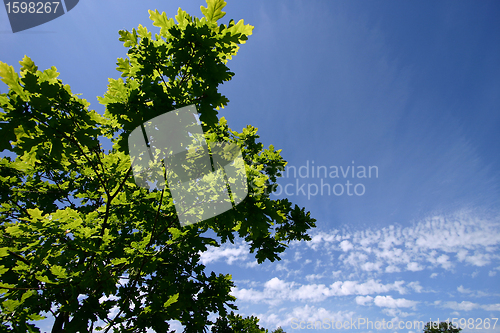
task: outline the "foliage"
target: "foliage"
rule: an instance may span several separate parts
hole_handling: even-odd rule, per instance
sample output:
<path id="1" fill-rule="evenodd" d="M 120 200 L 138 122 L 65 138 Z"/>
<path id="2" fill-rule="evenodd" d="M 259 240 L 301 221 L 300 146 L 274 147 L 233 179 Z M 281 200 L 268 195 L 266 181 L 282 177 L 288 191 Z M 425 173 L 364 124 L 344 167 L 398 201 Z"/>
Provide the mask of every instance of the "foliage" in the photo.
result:
<path id="1" fill-rule="evenodd" d="M 204 332 L 211 323 L 209 316 L 214 313 L 219 315 L 219 323 L 228 323 L 233 327 L 258 327 L 256 321 L 229 314 L 228 309 L 236 309 L 230 290 L 234 286 L 230 275 L 207 273 L 199 255 L 209 247 L 235 241 L 235 236 L 244 239 L 259 263 L 277 260 L 291 240 L 310 240 L 307 232 L 316 222 L 304 210 L 286 200 L 271 200 L 268 195 L 276 188 L 276 180 L 286 163 L 272 146 L 266 149 L 258 141 L 257 129 L 249 125 L 240 132 L 231 130 L 224 118 L 218 119 L 216 110 L 227 105 L 228 99 L 218 92 L 218 86 L 233 76 L 226 64 L 252 32 L 252 26 L 232 20 L 226 25 L 216 22 L 224 16 L 222 0 L 207 0 L 207 8 L 202 7 L 203 19 L 192 17 L 180 9 L 174 19 L 150 10 L 150 18 L 161 31 L 154 35 L 141 25 L 131 31 L 120 31 L 120 39 L 128 49 L 128 59 L 118 59 L 117 65 L 123 79 L 109 79 L 108 91 L 98 100 L 107 107 L 103 115 L 89 109 L 89 103 L 72 92 L 69 86 L 62 83 L 54 66 L 41 72 L 29 57 L 23 58 L 19 75 L 12 67 L 0 61 L 0 77 L 9 87 L 9 93 L 0 95 L 0 150 L 8 150 L 10 157 L 0 158 L 0 318 L 3 332 L 39 332 L 35 322 L 51 313 L 55 319 L 52 332 L 83 332 L 97 330 L 120 332 L 144 332 L 149 328 L 159 332 L 169 332 L 169 320 L 179 320 L 188 332 Z M 226 141 L 238 145 L 243 153 L 249 185 L 249 195 L 237 207 L 218 216 L 181 229 L 169 190 L 151 192 L 134 184 L 127 148 L 127 137 L 136 126 L 164 112 L 191 104 L 196 104 L 208 142 Z M 113 149 L 105 151 L 99 142 L 104 138 L 112 139 Z"/>
<path id="2" fill-rule="evenodd" d="M 259 319 L 253 316 L 245 318 L 232 312 L 226 317 L 222 318 L 218 318 L 211 330 L 214 333 L 231 333 L 235 332 L 250 333 L 267 333 L 268 331 L 262 328 L 258 325 Z"/>
<path id="3" fill-rule="evenodd" d="M 448 322 L 441 322 L 437 325 L 436 326 L 437 322 L 428 322 L 424 327 L 424 333 L 458 333 L 463 329 L 454 326 L 452 323 Z"/>
<path id="4" fill-rule="evenodd" d="M 287 333 L 280 327 L 277 328 L 277 329 L 272 332 L 273 333 Z"/>
<path id="5" fill-rule="evenodd" d="M 263 328 L 258 325 L 259 319 L 253 316 L 245 318 L 232 312 L 226 317 L 222 318 L 218 318 L 215 324 L 211 329 L 212 333 L 264 333 L 268 333 L 269 331 Z M 280 327 L 270 333 L 287 333 Z"/>

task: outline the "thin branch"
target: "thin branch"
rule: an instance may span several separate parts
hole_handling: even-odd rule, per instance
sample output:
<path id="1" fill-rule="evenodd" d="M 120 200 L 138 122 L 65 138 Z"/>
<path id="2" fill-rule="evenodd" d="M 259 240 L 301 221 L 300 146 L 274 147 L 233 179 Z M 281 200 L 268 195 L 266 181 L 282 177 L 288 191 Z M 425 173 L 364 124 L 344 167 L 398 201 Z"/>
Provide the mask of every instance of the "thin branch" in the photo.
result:
<path id="1" fill-rule="evenodd" d="M 8 253 L 14 256 L 26 264 L 29 265 L 31 264 L 28 260 L 20 255 L 9 250 L 7 250 Z"/>
<path id="2" fill-rule="evenodd" d="M 106 185 L 101 177 L 94 164 L 87 155 L 82 148 L 79 143 L 70 136 L 67 136 L 65 132 L 60 132 L 57 128 L 53 128 L 45 122 L 33 114 L 33 117 L 48 128 L 50 128 L 59 133 L 62 137 L 62 138 L 66 139 L 74 144 L 82 154 L 90 165 L 99 181 L 105 192 L 108 196 L 109 198 L 109 192 Z"/>
<path id="3" fill-rule="evenodd" d="M 124 178 L 119 187 L 115 192 L 112 196 L 111 194 L 111 200 L 120 192 L 129 176 L 132 169 L 132 165 L 128 170 Z"/>
<path id="4" fill-rule="evenodd" d="M 0 289 L 17 290 L 44 290 L 48 288 L 43 287 L 45 286 L 34 288 L 27 288 L 29 287 L 25 288 L 19 288 L 7 287 L 2 285 L 1 287 L 0 285 Z"/>

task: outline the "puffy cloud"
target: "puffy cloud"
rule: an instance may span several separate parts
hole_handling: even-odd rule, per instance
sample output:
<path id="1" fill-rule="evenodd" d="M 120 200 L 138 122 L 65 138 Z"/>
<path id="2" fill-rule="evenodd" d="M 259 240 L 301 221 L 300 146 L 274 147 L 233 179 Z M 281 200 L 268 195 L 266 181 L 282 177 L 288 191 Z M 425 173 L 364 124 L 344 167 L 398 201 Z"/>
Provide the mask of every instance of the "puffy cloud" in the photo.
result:
<path id="1" fill-rule="evenodd" d="M 275 277 L 268 281 L 264 284 L 264 287 L 269 290 L 283 291 L 283 290 L 287 289 L 290 284 L 288 284 L 285 282 Z"/>
<path id="2" fill-rule="evenodd" d="M 469 311 L 480 307 L 480 305 L 476 303 L 474 303 L 467 301 L 463 301 L 460 303 L 453 301 L 451 302 L 447 302 L 442 305 L 446 308 L 449 308 L 454 310 Z"/>
<path id="3" fill-rule="evenodd" d="M 353 247 L 352 243 L 347 240 L 343 240 L 339 245 L 342 250 L 342 251 L 346 252 L 352 249 L 353 249 Z"/>
<path id="4" fill-rule="evenodd" d="M 481 307 L 486 310 L 489 311 L 500 311 L 500 303 L 496 303 L 498 304 L 492 304 L 482 305 Z"/>
<path id="5" fill-rule="evenodd" d="M 400 270 L 397 266 L 391 265 L 390 265 L 386 267 L 385 272 L 388 273 L 400 272 Z"/>
<path id="6" fill-rule="evenodd" d="M 316 251 L 323 250 L 330 254 L 341 252 L 339 259 L 343 265 L 364 271 L 381 273 L 382 272 L 391 273 L 403 271 L 418 271 L 440 267 L 447 270 L 453 269 L 457 260 L 471 266 L 482 267 L 500 259 L 499 255 L 495 253 L 500 246 L 500 226 L 497 217 L 488 219 L 480 217 L 469 211 L 462 211 L 452 215 L 433 216 L 422 220 L 409 228 L 395 225 L 373 230 L 371 229 L 341 233 L 338 229 L 330 233 L 320 232 L 312 235 L 313 241 L 308 246 Z"/>
<path id="7" fill-rule="evenodd" d="M 378 271 L 381 269 L 382 263 L 380 262 L 374 262 L 376 263 L 370 262 L 366 262 L 362 264 L 361 264 L 360 268 L 365 271 Z"/>
<path id="8" fill-rule="evenodd" d="M 415 292 L 420 293 L 422 292 L 423 288 L 420 284 L 420 282 L 418 281 L 414 282 L 412 282 L 408 283 L 408 287 L 412 288 Z"/>
<path id="9" fill-rule="evenodd" d="M 487 311 L 500 311 L 500 303 L 494 304 L 482 304 L 475 303 L 468 301 L 463 301 L 459 303 L 454 301 L 453 301 L 443 303 L 443 308 L 449 308 L 453 310 L 462 311 L 470 311 L 476 309 L 483 309 Z"/>
<path id="10" fill-rule="evenodd" d="M 408 227 L 396 225 L 378 229 L 337 231 L 312 233 L 313 242 L 294 242 L 291 247 L 296 251 L 277 265 L 273 264 L 269 271 L 278 274 L 266 282 L 258 282 L 231 290 L 238 301 L 252 303 L 260 309 L 262 304 L 270 304 L 269 312 L 262 315 L 272 324 L 284 323 L 285 318 L 291 318 L 292 307 L 276 311 L 276 304 L 290 304 L 309 303 L 308 307 L 296 308 L 296 316 L 309 320 L 313 318 L 323 319 L 313 311 L 327 311 L 320 307 L 327 303 L 350 302 L 351 305 L 365 306 L 376 305 L 369 309 L 396 318 L 401 318 L 413 316 L 420 302 L 407 295 L 415 293 L 441 293 L 431 289 L 429 283 L 448 283 L 434 278 L 447 276 L 445 270 L 468 269 L 468 277 L 477 268 L 473 277 L 481 272 L 483 278 L 489 272 L 499 272 L 500 224 L 495 220 L 480 219 L 468 214 L 458 214 L 453 216 L 438 216 L 423 220 Z M 431 307 L 448 309 L 457 313 L 480 309 L 488 311 L 500 311 L 500 304 L 490 304 L 467 302 L 449 302 L 453 299 L 450 292 L 450 298 L 432 303 Z M 219 253 L 213 253 L 208 257 L 234 262 L 245 259 L 243 252 L 249 251 L 241 245 L 223 248 Z M 386 281 L 387 277 L 396 272 L 413 276 L 412 272 L 432 270 L 419 276 L 427 276 L 429 281 L 423 285 L 418 281 Z M 451 285 L 451 292 L 471 297 L 494 296 L 491 292 L 473 291 L 461 285 Z M 292 275 L 300 278 L 300 283 L 289 279 Z M 479 268 L 497 261 L 493 267 Z M 269 267 L 258 265 L 265 270 Z M 223 251 L 231 248 L 233 252 Z"/>
<path id="11" fill-rule="evenodd" d="M 461 293 L 471 293 L 472 291 L 470 289 L 464 288 L 461 284 L 458 288 L 457 286 L 457 291 L 459 291 Z"/>
<path id="12" fill-rule="evenodd" d="M 308 274 L 310 275 L 306 275 L 306 277 L 305 277 L 307 281 L 312 281 L 314 280 L 323 278 L 323 275 L 317 274 Z"/>
<path id="13" fill-rule="evenodd" d="M 367 303 L 371 303 L 373 299 L 373 297 L 369 296 L 357 296 L 355 300 L 357 304 L 362 305 L 367 305 Z"/>
<path id="14" fill-rule="evenodd" d="M 362 283 L 355 281 L 338 281 L 328 286 L 321 284 L 307 284 L 301 285 L 294 282 L 287 282 L 275 277 L 264 283 L 262 290 L 239 288 L 234 288 L 231 293 L 238 299 L 242 301 L 247 301 L 255 303 L 259 303 L 264 302 L 270 304 L 277 304 L 284 301 L 302 301 L 319 302 L 329 297 L 359 295 L 367 295 L 395 291 L 401 294 L 407 293 L 404 285 L 404 281 L 397 281 L 393 283 L 384 284 L 378 281 L 372 279 Z"/>
<path id="15" fill-rule="evenodd" d="M 310 322 L 322 321 L 326 320 L 329 321 L 342 322 L 354 318 L 355 313 L 351 311 L 336 311 L 336 312 L 328 310 L 322 307 L 317 307 L 309 305 L 306 305 L 301 307 L 295 307 L 291 312 L 287 314 L 284 321 L 280 324 L 281 326 L 290 325 L 293 319 L 296 322 L 301 321 Z"/>
<path id="16" fill-rule="evenodd" d="M 383 284 L 377 281 L 371 279 L 366 282 L 362 283 L 355 281 L 338 281 L 334 283 L 330 286 L 331 293 L 336 296 L 359 295 L 367 295 L 377 293 L 381 293 L 388 292 L 393 290 L 397 291 L 401 294 L 406 292 L 405 288 L 403 287 L 404 281 L 397 281 L 391 284 Z"/>
<path id="17" fill-rule="evenodd" d="M 437 263 L 441 264 L 441 265 L 444 269 L 448 269 L 452 267 L 454 265 L 449 261 L 449 256 L 443 254 L 436 259 Z"/>
<path id="18" fill-rule="evenodd" d="M 210 263 L 215 262 L 221 260 L 225 260 L 227 264 L 231 265 L 236 261 L 244 261 L 248 259 L 248 247 L 246 244 L 234 245 L 224 245 L 220 247 L 209 247 L 207 251 L 200 253 L 200 260 L 204 265 Z"/>
<path id="19" fill-rule="evenodd" d="M 374 300 L 375 305 L 380 306 L 378 307 L 397 308 L 401 308 L 414 307 L 419 302 L 408 300 L 403 298 L 395 299 L 390 296 L 376 296 Z"/>
<path id="20" fill-rule="evenodd" d="M 424 269 L 422 266 L 415 262 L 412 262 L 407 264 L 407 270 L 412 271 L 420 271 Z"/>

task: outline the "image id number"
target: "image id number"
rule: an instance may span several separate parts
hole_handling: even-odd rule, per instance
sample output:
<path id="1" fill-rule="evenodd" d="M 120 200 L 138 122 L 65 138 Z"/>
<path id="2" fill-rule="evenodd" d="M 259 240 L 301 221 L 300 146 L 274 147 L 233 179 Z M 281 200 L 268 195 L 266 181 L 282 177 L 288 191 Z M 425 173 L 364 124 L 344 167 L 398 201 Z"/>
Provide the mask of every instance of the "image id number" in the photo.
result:
<path id="1" fill-rule="evenodd" d="M 8 14 L 26 13 L 37 14 L 46 14 L 54 12 L 55 13 L 57 9 L 60 2 L 44 2 L 46 3 L 40 2 L 6 2 L 6 6 Z"/>

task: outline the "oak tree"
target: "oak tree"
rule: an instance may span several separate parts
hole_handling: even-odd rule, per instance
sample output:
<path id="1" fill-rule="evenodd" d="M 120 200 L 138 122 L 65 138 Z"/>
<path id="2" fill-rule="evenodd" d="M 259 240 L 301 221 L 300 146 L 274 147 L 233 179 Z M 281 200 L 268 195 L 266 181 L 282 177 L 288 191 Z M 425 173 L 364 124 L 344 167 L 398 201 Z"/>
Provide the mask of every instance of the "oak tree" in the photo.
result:
<path id="1" fill-rule="evenodd" d="M 425 324 L 423 333 L 459 333 L 462 329 L 451 323 L 449 321 L 445 322 L 432 322 L 432 321 Z"/>
<path id="2" fill-rule="evenodd" d="M 271 194 L 286 163 L 273 145 L 266 148 L 258 141 L 257 128 L 248 126 L 240 132 L 230 129 L 225 118 L 218 118 L 218 110 L 227 105 L 228 99 L 218 91 L 219 86 L 234 76 L 226 64 L 252 33 L 253 27 L 241 21 L 222 24 L 224 0 L 207 0 L 207 7 L 201 7 L 202 19 L 194 17 L 179 8 L 175 19 L 157 11 L 150 11 L 150 18 L 159 31 L 154 34 L 141 25 L 131 31 L 119 31 L 120 39 L 128 50 L 127 57 L 116 62 L 122 78 L 109 80 L 108 91 L 98 100 L 106 106 L 103 115 L 90 109 L 87 101 L 81 98 L 59 79 L 56 67 L 41 71 L 29 57 L 22 58 L 20 72 L 0 61 L 0 77 L 10 90 L 0 96 L 0 149 L 7 152 L 0 160 L 0 306 L 1 332 L 39 332 L 37 321 L 51 315 L 55 318 L 52 332 L 91 332 L 95 330 L 122 332 L 170 331 L 169 321 L 178 319 L 187 332 L 205 332 L 211 324 L 217 330 L 224 324 L 232 329 L 251 322 L 260 330 L 254 319 L 244 319 L 228 312 L 235 309 L 231 276 L 210 272 L 200 261 L 200 255 L 209 247 L 244 239 L 259 263 L 278 260 L 290 241 L 311 239 L 306 232 L 316 224 L 310 213 L 285 199 L 270 199 Z M 227 142 L 238 146 L 242 153 L 248 185 L 248 196 L 235 207 L 219 215 L 182 228 L 169 187 L 152 191 L 136 185 L 126 139 L 136 127 L 164 112 L 195 104 L 208 143 Z M 101 140 L 112 140 L 112 149 L 102 149 Z M 214 314 L 219 317 L 218 321 L 209 320 Z"/>

